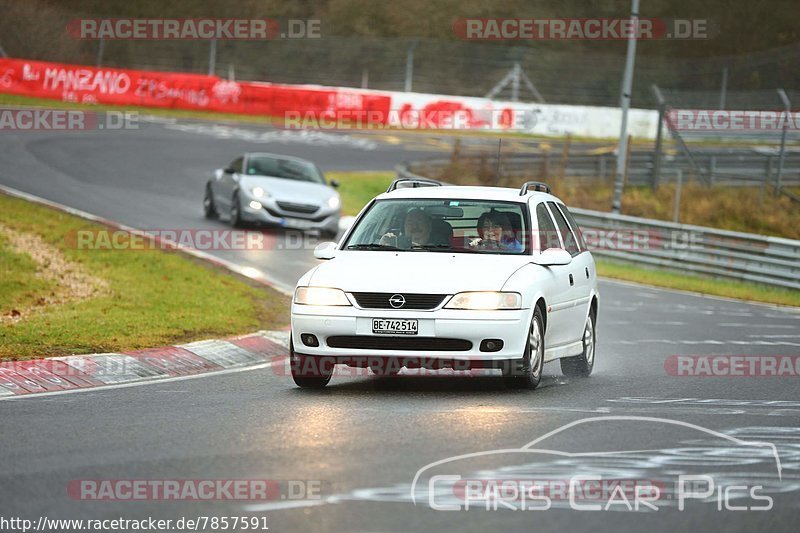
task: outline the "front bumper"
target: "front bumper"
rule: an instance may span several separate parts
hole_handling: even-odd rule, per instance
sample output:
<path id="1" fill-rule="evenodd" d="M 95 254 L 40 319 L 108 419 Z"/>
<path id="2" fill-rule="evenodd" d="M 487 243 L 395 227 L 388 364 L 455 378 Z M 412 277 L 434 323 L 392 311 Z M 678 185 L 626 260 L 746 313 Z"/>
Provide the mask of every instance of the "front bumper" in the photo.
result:
<path id="1" fill-rule="evenodd" d="M 288 229 L 305 230 L 316 230 L 337 233 L 339 229 L 340 210 L 322 206 L 315 212 L 308 214 L 285 211 L 279 207 L 276 200 L 272 197 L 252 198 L 248 196 L 241 204 L 241 217 L 248 222 L 258 222 L 268 225 L 284 227 Z M 263 206 L 259 209 L 255 209 L 250 206 L 250 201 L 257 201 Z"/>
<path id="2" fill-rule="evenodd" d="M 530 322 L 530 309 L 493 311 L 473 311 L 440 309 L 432 311 L 403 311 L 384 309 L 361 309 L 357 307 L 335 307 L 299 305 L 293 303 L 291 319 L 292 337 L 295 351 L 307 355 L 343 358 L 361 356 L 428 358 L 455 361 L 496 361 L 520 358 L 525 350 Z M 391 339 L 398 339 L 402 342 L 413 337 L 423 343 L 428 339 L 454 339 L 471 342 L 470 349 L 441 350 L 425 349 L 369 348 L 338 348 L 329 346 L 328 339 L 332 337 L 352 337 L 373 339 L 379 338 L 387 341 L 380 344 L 392 345 Z M 417 319 L 419 327 L 417 336 L 397 335 L 376 335 L 372 333 L 372 318 Z M 487 339 L 501 339 L 504 345 L 499 351 L 491 352 L 480 351 L 480 342 Z M 320 346 L 314 347 L 305 345 L 300 338 L 301 334 L 311 334 L 317 337 Z"/>

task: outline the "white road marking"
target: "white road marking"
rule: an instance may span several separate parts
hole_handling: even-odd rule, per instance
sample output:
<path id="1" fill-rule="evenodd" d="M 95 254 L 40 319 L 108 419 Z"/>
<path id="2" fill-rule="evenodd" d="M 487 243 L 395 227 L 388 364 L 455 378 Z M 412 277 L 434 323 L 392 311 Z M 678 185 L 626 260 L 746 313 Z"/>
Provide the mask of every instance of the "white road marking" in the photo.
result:
<path id="1" fill-rule="evenodd" d="M 795 325 L 771 324 L 741 323 L 720 323 L 716 326 L 723 327 L 731 327 L 740 328 L 747 327 L 761 329 L 795 329 L 798 327 Z"/>
<path id="2" fill-rule="evenodd" d="M 755 340 L 751 341 L 729 340 L 722 341 L 720 340 L 685 340 L 663 339 L 639 339 L 637 340 L 627 340 L 605 341 L 609 344 L 635 345 L 644 343 L 653 344 L 688 345 L 720 345 L 755 346 L 800 346 L 800 343 L 784 341 L 765 341 Z"/>

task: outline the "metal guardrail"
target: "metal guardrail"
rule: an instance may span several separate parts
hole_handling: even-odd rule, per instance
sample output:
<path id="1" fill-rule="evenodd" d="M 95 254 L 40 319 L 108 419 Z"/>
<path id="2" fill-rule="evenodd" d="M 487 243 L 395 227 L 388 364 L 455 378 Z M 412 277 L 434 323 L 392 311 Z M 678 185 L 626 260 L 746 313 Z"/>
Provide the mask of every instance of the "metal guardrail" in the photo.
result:
<path id="1" fill-rule="evenodd" d="M 794 240 L 649 219 L 576 208 L 569 208 L 582 229 L 586 240 L 595 255 L 636 263 L 743 281 L 755 282 L 783 288 L 800 290 L 800 240 Z M 407 165 L 397 167 L 398 177 L 430 179 L 410 171 Z"/>
<path id="2" fill-rule="evenodd" d="M 755 282 L 793 289 L 800 289 L 800 241 L 655 220 L 575 208 L 570 209 L 590 244 L 596 234 L 601 241 L 595 240 L 593 254 L 626 261 L 739 280 Z M 626 239 L 632 239 L 639 244 L 615 249 L 614 232 L 626 232 Z"/>

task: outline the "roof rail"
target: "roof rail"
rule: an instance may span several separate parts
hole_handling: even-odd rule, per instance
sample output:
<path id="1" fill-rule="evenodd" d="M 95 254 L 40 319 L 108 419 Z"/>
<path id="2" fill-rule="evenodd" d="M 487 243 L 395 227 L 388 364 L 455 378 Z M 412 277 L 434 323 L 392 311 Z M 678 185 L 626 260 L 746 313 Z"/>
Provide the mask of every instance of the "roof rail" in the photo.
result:
<path id="1" fill-rule="evenodd" d="M 442 186 L 441 182 L 435 180 L 422 178 L 399 178 L 394 180 L 388 188 L 386 192 L 391 192 L 397 189 L 399 184 L 402 183 L 407 182 L 411 183 L 411 186 L 406 188 L 413 188 L 431 186 Z"/>
<path id="2" fill-rule="evenodd" d="M 523 196 L 529 192 L 528 189 L 531 188 L 535 191 L 538 191 L 547 193 L 551 193 L 551 189 L 550 186 L 542 182 L 532 181 L 526 181 L 522 186 L 520 190 L 520 196 Z"/>

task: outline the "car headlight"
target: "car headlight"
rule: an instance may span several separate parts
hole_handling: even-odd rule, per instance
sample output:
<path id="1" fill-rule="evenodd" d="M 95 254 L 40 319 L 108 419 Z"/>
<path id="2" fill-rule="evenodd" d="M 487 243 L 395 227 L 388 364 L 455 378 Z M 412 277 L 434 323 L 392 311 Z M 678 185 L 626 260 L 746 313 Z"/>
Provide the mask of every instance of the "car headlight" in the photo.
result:
<path id="1" fill-rule="evenodd" d="M 334 288 L 316 287 L 298 287 L 295 292 L 294 299 L 294 303 L 303 305 L 324 306 L 349 306 L 351 305 L 345 294 L 342 290 Z"/>
<path id="2" fill-rule="evenodd" d="M 464 292 L 456 294 L 445 307 L 451 309 L 480 310 L 498 310 L 521 309 L 522 298 L 520 294 L 515 292 L 490 292 Z"/>
<path id="3" fill-rule="evenodd" d="M 335 209 L 339 207 L 341 203 L 340 198 L 338 195 L 336 195 L 329 198 L 327 203 L 330 208 Z"/>
<path id="4" fill-rule="evenodd" d="M 268 196 L 267 192 L 261 187 L 260 186 L 256 186 L 251 189 L 251 192 L 253 196 L 257 198 L 261 198 L 265 196 Z"/>

